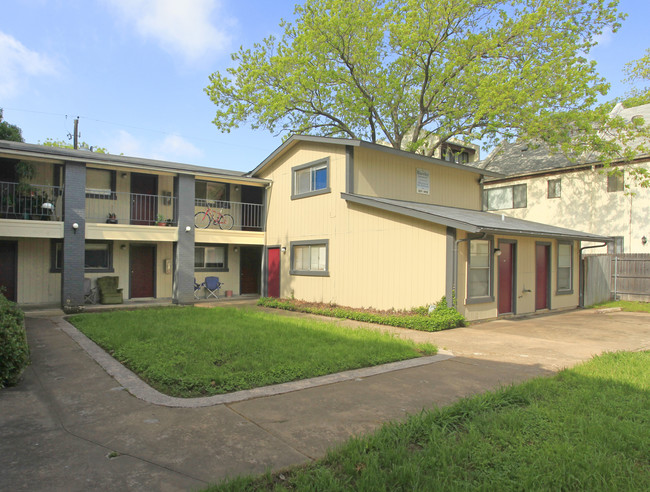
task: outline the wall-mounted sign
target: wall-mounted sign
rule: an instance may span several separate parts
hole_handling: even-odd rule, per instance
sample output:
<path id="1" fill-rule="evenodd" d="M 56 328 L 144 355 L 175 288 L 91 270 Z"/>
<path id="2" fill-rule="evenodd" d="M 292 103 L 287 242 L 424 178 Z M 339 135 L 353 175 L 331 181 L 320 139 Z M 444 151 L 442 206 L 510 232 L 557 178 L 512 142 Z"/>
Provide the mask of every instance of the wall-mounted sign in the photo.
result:
<path id="1" fill-rule="evenodd" d="M 424 169 L 419 169 L 419 167 L 416 171 L 416 192 L 419 194 L 423 194 L 430 195 L 430 178 L 429 171 Z"/>

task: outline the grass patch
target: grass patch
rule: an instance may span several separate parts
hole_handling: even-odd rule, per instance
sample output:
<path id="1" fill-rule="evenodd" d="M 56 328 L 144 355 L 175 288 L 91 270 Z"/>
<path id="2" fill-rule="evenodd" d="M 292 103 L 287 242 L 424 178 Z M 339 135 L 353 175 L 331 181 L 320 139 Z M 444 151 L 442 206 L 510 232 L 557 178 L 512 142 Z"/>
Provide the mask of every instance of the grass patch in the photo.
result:
<path id="1" fill-rule="evenodd" d="M 327 323 L 281 317 L 272 314 L 234 308 L 217 308 L 211 309 L 184 307 L 82 314 L 69 317 L 69 321 L 90 338 L 158 390 L 169 395 L 187 397 L 214 395 L 302 379 L 427 355 L 434 355 L 438 349 L 432 344 L 417 344 L 372 330 L 353 330 Z"/>
<path id="2" fill-rule="evenodd" d="M 314 464 L 256 478 L 240 478 L 211 487 L 209 491 L 276 490 L 327 491 L 382 490 L 650 490 L 650 359 L 650 352 L 608 353 L 551 378 L 540 378 L 512 387 L 462 400 L 451 406 L 423 412 L 400 423 L 387 424 L 371 435 L 353 439 Z"/>
<path id="3" fill-rule="evenodd" d="M 600 309 L 605 308 L 620 308 L 624 311 L 629 312 L 646 312 L 650 313 L 650 302 L 630 301 L 610 301 L 591 306 L 592 308 L 596 308 Z"/>
<path id="4" fill-rule="evenodd" d="M 343 306 L 312 303 L 290 299 L 260 298 L 257 304 L 260 306 L 332 317 L 412 329 L 431 332 L 454 328 L 467 325 L 464 317 L 454 309 L 446 307 L 446 301 L 444 297 L 435 305 L 435 309 L 430 312 L 427 306 L 414 308 L 410 311 L 381 311 L 369 309 L 356 309 Z"/>

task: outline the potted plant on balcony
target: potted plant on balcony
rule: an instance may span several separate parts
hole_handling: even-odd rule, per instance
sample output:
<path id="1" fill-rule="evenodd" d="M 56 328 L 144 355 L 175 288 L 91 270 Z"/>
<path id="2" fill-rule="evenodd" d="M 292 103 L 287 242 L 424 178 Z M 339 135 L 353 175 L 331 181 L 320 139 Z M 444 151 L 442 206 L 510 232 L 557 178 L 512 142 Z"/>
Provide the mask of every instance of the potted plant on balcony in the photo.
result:
<path id="1" fill-rule="evenodd" d="M 111 224 L 117 224 L 118 222 L 117 218 L 115 213 L 109 213 L 107 218 L 106 223 Z"/>
<path id="2" fill-rule="evenodd" d="M 161 226 L 167 226 L 167 222 L 162 214 L 158 214 L 156 218 L 156 225 Z"/>

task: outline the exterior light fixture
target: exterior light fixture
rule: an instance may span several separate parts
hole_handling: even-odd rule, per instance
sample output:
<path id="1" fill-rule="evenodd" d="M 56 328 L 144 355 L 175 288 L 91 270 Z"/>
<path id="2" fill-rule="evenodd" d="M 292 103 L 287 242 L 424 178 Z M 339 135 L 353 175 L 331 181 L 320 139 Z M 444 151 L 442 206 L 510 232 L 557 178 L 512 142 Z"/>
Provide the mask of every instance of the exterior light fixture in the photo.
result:
<path id="1" fill-rule="evenodd" d="M 238 248 L 236 245 L 233 249 L 233 250 L 236 254 L 238 252 Z"/>
<path id="2" fill-rule="evenodd" d="M 495 248 L 493 251 L 494 254 L 498 256 L 502 255 L 501 254 L 501 249 L 499 248 Z"/>
<path id="3" fill-rule="evenodd" d="M 72 224 L 72 228 L 75 234 L 76 234 L 78 227 L 79 229 L 79 224 L 75 222 L 75 223 Z"/>
<path id="4" fill-rule="evenodd" d="M 284 247 L 281 247 L 281 251 L 282 253 L 286 253 L 286 247 L 282 246 Z"/>
<path id="5" fill-rule="evenodd" d="M 648 240 L 646 236 L 643 236 L 641 239 L 642 245 L 646 246 L 645 245 L 647 244 Z"/>
<path id="6" fill-rule="evenodd" d="M 191 227 L 189 225 L 185 227 L 185 232 L 188 233 L 191 231 Z"/>

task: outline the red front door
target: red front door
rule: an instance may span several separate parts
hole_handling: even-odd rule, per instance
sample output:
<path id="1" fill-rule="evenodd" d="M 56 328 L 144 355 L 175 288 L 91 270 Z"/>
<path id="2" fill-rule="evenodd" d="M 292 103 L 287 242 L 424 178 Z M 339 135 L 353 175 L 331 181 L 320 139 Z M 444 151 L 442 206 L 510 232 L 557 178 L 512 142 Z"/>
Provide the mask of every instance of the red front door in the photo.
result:
<path id="1" fill-rule="evenodd" d="M 132 245 L 130 249 L 130 262 L 131 266 L 130 285 L 130 298 L 151 298 L 155 297 L 154 289 L 155 267 L 155 246 L 145 245 Z"/>
<path id="2" fill-rule="evenodd" d="M 267 297 L 280 297 L 280 248 L 269 248 L 267 255 L 267 263 L 268 267 L 267 274 Z"/>
<path id="3" fill-rule="evenodd" d="M 497 260 L 499 265 L 498 272 L 499 277 L 498 286 L 498 314 L 513 313 L 513 295 L 514 273 L 514 244 L 499 242 L 499 248 L 501 253 Z"/>
<path id="4" fill-rule="evenodd" d="M 17 274 L 17 242 L 0 242 L 0 289 L 4 289 L 3 294 L 8 300 L 16 302 L 17 298 L 16 280 Z"/>
<path id="5" fill-rule="evenodd" d="M 535 301 L 535 309 L 537 310 L 549 308 L 548 298 L 549 282 L 549 271 L 550 245 L 536 244 L 536 278 Z"/>

